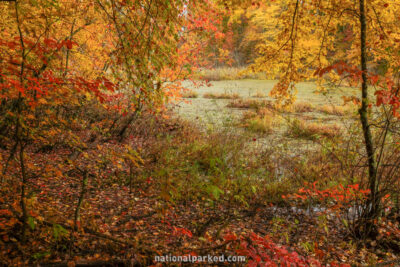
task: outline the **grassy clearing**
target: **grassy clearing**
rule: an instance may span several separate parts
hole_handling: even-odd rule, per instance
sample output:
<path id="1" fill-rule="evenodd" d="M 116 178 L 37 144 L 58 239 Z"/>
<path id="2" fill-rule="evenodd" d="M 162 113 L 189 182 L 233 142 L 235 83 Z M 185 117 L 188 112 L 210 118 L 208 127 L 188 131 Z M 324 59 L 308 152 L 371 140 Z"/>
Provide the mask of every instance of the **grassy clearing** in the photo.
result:
<path id="1" fill-rule="evenodd" d="M 239 99 L 242 97 L 239 94 L 235 93 L 223 93 L 217 94 L 219 93 L 214 93 L 208 92 L 210 93 L 205 93 L 203 96 L 203 98 L 212 99 Z"/>
<path id="2" fill-rule="evenodd" d="M 267 79 L 267 76 L 263 73 L 251 73 L 247 72 L 245 67 L 219 67 L 221 68 L 210 69 L 206 69 L 202 70 L 194 77 L 200 80 L 216 81 L 229 80 L 252 79 L 263 80 Z"/>
<path id="3" fill-rule="evenodd" d="M 325 137 L 332 138 L 339 136 L 342 132 L 341 127 L 335 124 L 330 125 L 311 122 L 306 121 L 301 119 L 292 119 L 288 124 L 287 135 L 296 138 L 300 138 L 312 140 L 316 139 L 319 136 Z"/>
<path id="4" fill-rule="evenodd" d="M 186 91 L 182 93 L 182 97 L 185 98 L 198 98 L 199 94 L 197 92 L 190 90 L 191 91 Z"/>

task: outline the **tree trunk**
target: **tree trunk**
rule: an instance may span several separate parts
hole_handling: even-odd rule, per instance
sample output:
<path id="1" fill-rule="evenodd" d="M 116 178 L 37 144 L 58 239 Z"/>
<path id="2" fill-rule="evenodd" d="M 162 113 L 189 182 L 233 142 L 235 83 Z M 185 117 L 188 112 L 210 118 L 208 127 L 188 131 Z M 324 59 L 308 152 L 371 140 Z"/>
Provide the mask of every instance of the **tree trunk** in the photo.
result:
<path id="1" fill-rule="evenodd" d="M 378 185 L 377 178 L 377 168 L 375 156 L 375 152 L 372 137 L 369 121 L 368 114 L 368 109 L 369 101 L 368 97 L 367 70 L 366 38 L 367 33 L 366 16 L 365 4 L 365 0 L 359 0 L 360 8 L 360 23 L 361 59 L 362 81 L 362 104 L 359 110 L 360 120 L 362 125 L 362 129 L 364 137 L 365 146 L 368 158 L 369 188 L 371 192 L 367 204 L 366 211 L 367 219 L 371 219 L 378 215 L 379 211 Z"/>
<path id="2" fill-rule="evenodd" d="M 23 245 L 26 241 L 27 228 L 28 214 L 26 204 L 26 187 L 27 179 L 24 161 L 24 147 L 22 143 L 20 145 L 20 153 L 19 153 L 21 172 L 21 187 L 20 204 L 22 212 L 22 240 L 21 238 Z"/>
<path id="3" fill-rule="evenodd" d="M 85 196 L 86 190 L 88 183 L 88 176 L 89 176 L 87 171 L 86 170 L 83 174 L 82 182 L 81 186 L 81 190 L 77 205 L 75 210 L 74 223 L 74 229 L 72 230 L 76 231 L 78 228 L 78 222 L 80 222 L 80 210 Z"/>

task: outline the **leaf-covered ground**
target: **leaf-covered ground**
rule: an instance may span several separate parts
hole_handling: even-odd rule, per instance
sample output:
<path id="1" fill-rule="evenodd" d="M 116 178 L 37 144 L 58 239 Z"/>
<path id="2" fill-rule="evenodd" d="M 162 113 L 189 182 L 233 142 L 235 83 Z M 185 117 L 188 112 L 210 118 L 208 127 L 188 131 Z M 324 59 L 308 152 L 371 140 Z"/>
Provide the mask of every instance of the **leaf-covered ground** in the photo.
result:
<path id="1" fill-rule="evenodd" d="M 208 151 L 207 142 L 214 142 L 205 134 L 195 130 L 195 126 L 172 119 L 160 121 L 153 131 L 142 135 L 137 128 L 123 144 L 115 141 L 100 142 L 87 148 L 74 159 L 70 150 L 61 146 L 28 158 L 27 165 L 30 171 L 27 202 L 29 212 L 29 242 L 22 245 L 20 231 L 19 181 L 8 177 L 18 177 L 18 169 L 13 162 L 9 165 L 11 176 L 6 176 L 1 188 L 0 211 L 1 260 L 5 265 L 69 263 L 86 264 L 93 262 L 100 264 L 145 265 L 157 264 L 154 260 L 155 255 L 247 255 L 248 264 L 260 262 L 286 262 L 327 265 L 344 264 L 367 265 L 375 262 L 397 258 L 392 248 L 383 249 L 355 242 L 334 218 L 291 206 L 288 202 L 271 202 L 267 191 L 240 192 L 253 189 L 250 183 L 236 183 L 233 172 L 224 176 L 224 164 L 213 151 L 219 151 L 217 146 Z M 89 180 L 82 207 L 77 231 L 73 231 L 74 214 L 81 191 L 82 168 L 89 169 Z M 226 180 L 216 188 L 196 184 L 199 179 L 208 179 L 217 173 Z M 127 163 L 127 145 L 132 149 L 139 151 L 143 162 L 132 168 Z M 226 166 L 254 175 L 257 165 L 242 166 L 242 162 L 229 159 Z M 219 138 L 226 139 L 225 133 L 218 133 Z M 187 184 L 177 184 L 186 178 Z M 259 180 L 254 183 L 262 187 Z M 3 152 L 3 159 L 8 156 Z"/>

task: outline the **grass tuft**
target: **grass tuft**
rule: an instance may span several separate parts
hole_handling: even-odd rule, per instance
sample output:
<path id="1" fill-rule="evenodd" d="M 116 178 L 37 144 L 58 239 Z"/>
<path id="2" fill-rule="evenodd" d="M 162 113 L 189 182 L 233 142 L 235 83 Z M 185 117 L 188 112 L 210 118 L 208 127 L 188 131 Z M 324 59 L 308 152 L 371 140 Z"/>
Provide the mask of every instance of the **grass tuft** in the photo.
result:
<path id="1" fill-rule="evenodd" d="M 212 99 L 239 99 L 241 98 L 239 94 L 235 93 L 230 94 L 228 93 L 214 94 L 216 93 L 205 93 L 203 96 L 203 98 Z"/>
<path id="2" fill-rule="evenodd" d="M 348 115 L 354 112 L 355 110 L 354 106 L 348 105 L 341 106 L 333 105 L 324 105 L 320 107 L 319 106 L 318 111 L 319 111 L 326 114 L 339 116 L 343 116 Z"/>
<path id="3" fill-rule="evenodd" d="M 268 108 L 272 110 L 273 108 L 274 110 L 274 105 L 272 101 L 266 100 L 258 101 L 260 100 L 248 99 L 238 99 L 240 100 L 231 101 L 227 106 L 227 107 L 232 108 L 252 109 Z"/>
<path id="4" fill-rule="evenodd" d="M 257 80 L 267 79 L 267 76 L 263 73 L 251 73 L 247 71 L 245 67 L 220 67 L 222 68 L 210 69 L 206 69 L 202 70 L 195 75 L 195 78 L 198 79 L 212 81 L 230 80 L 249 79 L 259 79 Z"/>
<path id="5" fill-rule="evenodd" d="M 314 110 L 314 106 L 310 103 L 306 102 L 302 102 L 296 103 L 290 106 L 283 107 L 276 105 L 273 101 L 269 100 L 242 99 L 232 101 L 226 106 L 232 108 L 253 109 L 268 108 L 277 112 L 286 113 L 294 112 L 298 113 L 311 112 Z"/>
<path id="6" fill-rule="evenodd" d="M 262 109 L 257 110 L 257 112 L 249 111 L 244 113 L 240 125 L 250 131 L 258 133 L 272 133 L 275 127 L 279 126 L 280 125 L 280 121 L 270 109 L 264 108 L 260 108 Z"/>
<path id="7" fill-rule="evenodd" d="M 198 98 L 198 93 L 194 91 L 185 91 L 187 92 L 183 92 L 182 95 L 183 98 Z"/>
<path id="8" fill-rule="evenodd" d="M 296 138 L 302 138 L 312 140 L 316 139 L 319 136 L 325 137 L 332 138 L 336 137 L 340 135 L 342 131 L 341 127 L 335 124 L 329 125 L 325 124 L 321 124 L 310 122 L 300 119 L 295 119 L 290 121 L 288 126 L 287 135 Z"/>
<path id="9" fill-rule="evenodd" d="M 314 110 L 314 106 L 311 103 L 307 102 L 296 102 L 298 103 L 294 103 L 293 108 L 294 112 L 298 113 L 311 112 Z"/>
<path id="10" fill-rule="evenodd" d="M 266 94 L 262 93 L 264 92 L 257 91 L 254 95 L 251 96 L 254 98 L 266 98 Z"/>

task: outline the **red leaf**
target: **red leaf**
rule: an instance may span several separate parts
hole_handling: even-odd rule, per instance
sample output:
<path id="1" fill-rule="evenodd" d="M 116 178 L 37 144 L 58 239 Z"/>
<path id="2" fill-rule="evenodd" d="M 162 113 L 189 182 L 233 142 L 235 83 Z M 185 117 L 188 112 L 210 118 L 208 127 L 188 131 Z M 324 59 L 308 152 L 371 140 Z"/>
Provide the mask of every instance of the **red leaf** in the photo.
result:
<path id="1" fill-rule="evenodd" d="M 69 40 L 65 41 L 65 42 L 67 49 L 72 49 L 72 47 L 73 45 L 71 40 Z"/>
<path id="2" fill-rule="evenodd" d="M 237 236 L 233 233 L 229 233 L 225 235 L 224 238 L 225 241 L 233 241 L 237 240 Z"/>
<path id="3" fill-rule="evenodd" d="M 377 75 L 373 75 L 375 76 L 370 76 L 371 84 L 374 85 L 378 82 L 379 78 L 379 76 Z"/>

